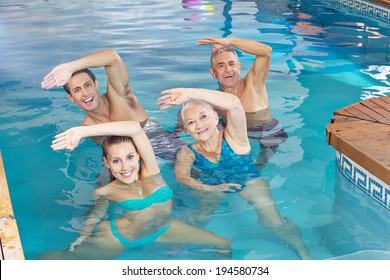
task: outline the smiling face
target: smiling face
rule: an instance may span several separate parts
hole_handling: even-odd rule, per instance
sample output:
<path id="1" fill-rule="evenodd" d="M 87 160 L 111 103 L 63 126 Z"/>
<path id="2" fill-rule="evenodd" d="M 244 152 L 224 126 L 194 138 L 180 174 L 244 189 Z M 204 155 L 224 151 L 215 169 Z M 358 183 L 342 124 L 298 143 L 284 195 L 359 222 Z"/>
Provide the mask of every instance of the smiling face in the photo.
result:
<path id="1" fill-rule="evenodd" d="M 213 64 L 211 68 L 210 67 L 210 72 L 215 79 L 217 79 L 221 86 L 226 89 L 233 88 L 237 85 L 240 80 L 240 76 L 241 66 L 235 53 L 231 51 L 219 51 L 213 55 Z"/>
<path id="2" fill-rule="evenodd" d="M 210 104 L 203 102 L 189 102 L 183 106 L 182 113 L 182 117 L 184 122 L 184 126 L 187 132 L 191 134 L 196 140 L 205 141 L 209 140 L 213 135 L 217 132 L 218 116 L 217 112 L 215 112 Z"/>
<path id="3" fill-rule="evenodd" d="M 107 167 L 111 172 L 112 176 L 121 182 L 129 184 L 133 182 L 138 179 L 139 165 L 139 156 L 134 145 L 131 140 L 127 141 L 113 141 L 116 143 L 106 145 L 105 149 L 104 162 Z"/>
<path id="4" fill-rule="evenodd" d="M 99 99 L 98 90 L 98 84 L 96 80 L 94 81 L 88 74 L 84 72 L 79 73 L 74 75 L 70 80 L 67 85 L 69 89 L 68 97 L 71 101 L 75 103 L 82 109 L 87 112 L 94 111 L 98 106 L 98 97 Z"/>

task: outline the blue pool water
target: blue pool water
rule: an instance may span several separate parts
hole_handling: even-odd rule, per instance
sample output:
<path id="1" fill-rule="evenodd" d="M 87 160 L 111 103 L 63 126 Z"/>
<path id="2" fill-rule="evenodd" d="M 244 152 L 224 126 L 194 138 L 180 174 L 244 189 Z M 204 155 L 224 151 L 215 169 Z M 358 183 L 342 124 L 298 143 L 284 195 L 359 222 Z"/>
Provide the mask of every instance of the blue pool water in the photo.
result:
<path id="1" fill-rule="evenodd" d="M 362 16 L 356 10 L 343 6 L 342 1 L 282 0 L 236 1 L 85 1 L 0 1 L 0 49 L 2 56 L 0 68 L 0 143 L 14 210 L 26 259 L 33 259 L 39 253 L 66 248 L 77 236 L 85 215 L 94 204 L 92 193 L 102 165 L 100 148 L 88 139 L 74 152 L 54 152 L 49 148 L 54 135 L 80 123 L 85 114 L 75 105 L 70 103 L 62 89 L 45 91 L 40 88 L 41 79 L 57 64 L 74 59 L 100 49 L 112 48 L 118 51 L 129 69 L 131 86 L 150 115 L 158 119 L 165 128 L 173 131 L 176 121 L 176 110 L 160 112 L 156 102 L 161 90 L 172 87 L 193 87 L 218 88 L 208 71 L 210 46 L 196 47 L 196 40 L 207 36 L 222 37 L 228 36 L 249 38 L 269 44 L 273 49 L 271 68 L 267 84 L 271 109 L 274 117 L 280 121 L 289 136 L 261 173 L 270 184 L 273 196 L 281 213 L 298 225 L 302 232 L 302 236 L 316 259 L 327 259 L 369 250 L 390 250 L 390 242 L 385 233 L 390 229 L 389 213 L 374 204 L 370 217 L 359 215 L 360 204 L 356 194 L 350 198 L 346 189 L 353 188 L 352 183 L 341 181 L 335 162 L 335 151 L 325 141 L 325 128 L 335 110 L 372 96 L 388 95 L 390 91 L 389 21 L 384 20 L 382 13 L 375 16 Z M 292 249 L 258 225 L 255 211 L 236 195 L 230 195 L 207 228 L 231 239 L 235 259 L 298 259 Z M 195 205 L 194 193 L 174 181 L 172 169 L 168 162 L 159 159 L 163 176 L 174 189 L 174 215 L 182 219 Z M 151 244 L 123 254 L 118 259 L 171 259 L 169 245 Z M 190 245 L 173 258 L 180 259 L 213 259 L 213 254 L 200 253 Z M 251 67 L 253 56 L 241 53 L 240 57 L 244 74 Z M 105 84 L 104 69 L 96 69 L 96 74 L 101 86 Z M 253 151 L 258 153 L 259 145 L 253 141 Z"/>

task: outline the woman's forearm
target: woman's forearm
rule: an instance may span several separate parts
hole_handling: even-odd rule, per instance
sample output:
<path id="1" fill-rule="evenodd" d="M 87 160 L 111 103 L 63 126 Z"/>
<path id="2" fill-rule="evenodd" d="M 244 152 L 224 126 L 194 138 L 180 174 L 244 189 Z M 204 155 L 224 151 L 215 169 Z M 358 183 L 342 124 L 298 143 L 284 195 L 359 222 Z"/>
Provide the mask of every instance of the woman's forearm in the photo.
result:
<path id="1" fill-rule="evenodd" d="M 191 188 L 201 191 L 210 191 L 210 186 L 205 184 L 204 184 L 198 180 L 189 176 L 183 176 L 177 175 L 176 177 L 176 181 Z"/>
<path id="2" fill-rule="evenodd" d="M 235 95 L 227 93 L 221 91 L 211 90 L 199 88 L 186 88 L 185 90 L 187 94 L 190 99 L 200 99 L 205 101 L 209 103 L 214 106 L 227 111 L 236 110 L 242 108 L 241 102 Z"/>
<path id="3" fill-rule="evenodd" d="M 97 136 L 105 136 L 116 135 L 134 137 L 139 133 L 143 131 L 139 123 L 134 121 L 119 121 L 117 122 L 111 122 L 79 127 L 79 132 L 81 137 L 83 138 Z"/>

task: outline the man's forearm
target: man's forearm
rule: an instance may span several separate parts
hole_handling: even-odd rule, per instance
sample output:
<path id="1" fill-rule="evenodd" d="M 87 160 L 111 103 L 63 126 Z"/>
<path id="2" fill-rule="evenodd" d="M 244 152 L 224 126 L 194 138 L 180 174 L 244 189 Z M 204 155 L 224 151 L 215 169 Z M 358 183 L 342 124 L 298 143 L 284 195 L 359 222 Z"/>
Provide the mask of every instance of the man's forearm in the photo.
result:
<path id="1" fill-rule="evenodd" d="M 68 62 L 69 67 L 71 67 L 73 73 L 81 69 L 90 68 L 107 67 L 112 65 L 117 61 L 121 59 L 117 52 L 113 50 L 109 49 L 105 50 L 103 50 L 92 53 L 78 59 Z"/>
<path id="2" fill-rule="evenodd" d="M 240 50 L 244 52 L 258 56 L 271 56 L 272 50 L 272 48 L 268 45 L 259 42 L 254 40 L 246 39 L 239 38 L 229 37 L 229 46 Z"/>

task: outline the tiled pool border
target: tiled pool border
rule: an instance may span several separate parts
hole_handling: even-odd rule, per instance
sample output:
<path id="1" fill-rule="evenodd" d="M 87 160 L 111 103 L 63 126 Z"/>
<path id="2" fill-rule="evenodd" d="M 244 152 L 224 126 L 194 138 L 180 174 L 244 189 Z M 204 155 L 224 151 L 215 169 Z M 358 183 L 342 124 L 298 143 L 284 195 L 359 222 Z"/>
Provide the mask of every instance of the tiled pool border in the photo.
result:
<path id="1" fill-rule="evenodd" d="M 385 6 L 385 4 L 390 5 L 390 1 L 382 1 L 383 5 L 371 1 L 365 0 L 324 0 L 323 2 L 333 7 L 338 10 L 343 12 L 347 14 L 351 14 L 366 17 L 372 19 L 384 24 L 386 26 L 390 26 L 390 8 Z"/>
<path id="2" fill-rule="evenodd" d="M 354 185 L 366 193 L 371 198 L 378 203 L 378 207 L 383 207 L 389 211 L 390 211 L 390 186 L 385 183 L 372 174 L 355 162 L 340 152 L 336 150 L 336 160 L 338 168 L 340 169 L 344 176 L 354 183 Z"/>

